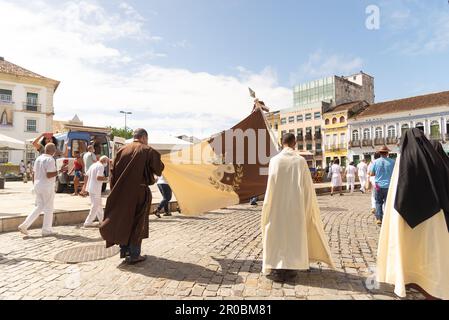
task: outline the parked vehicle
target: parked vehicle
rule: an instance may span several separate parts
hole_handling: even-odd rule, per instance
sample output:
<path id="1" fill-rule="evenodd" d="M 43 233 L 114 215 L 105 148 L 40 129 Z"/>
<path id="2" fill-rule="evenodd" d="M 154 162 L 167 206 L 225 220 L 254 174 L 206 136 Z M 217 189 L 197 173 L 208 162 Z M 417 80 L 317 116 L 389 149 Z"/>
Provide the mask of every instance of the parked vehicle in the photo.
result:
<path id="1" fill-rule="evenodd" d="M 55 135 L 58 142 L 57 144 L 57 148 L 61 155 L 60 157 L 56 159 L 56 164 L 58 171 L 64 168 L 64 172 L 59 174 L 56 179 L 55 190 L 58 194 L 64 192 L 68 187 L 73 185 L 74 174 L 69 175 L 68 172 L 71 172 L 74 165 L 75 156 L 75 152 L 79 151 L 82 157 L 87 150 L 88 145 L 93 145 L 98 160 L 103 154 L 111 158 L 112 154 L 112 149 L 110 145 L 110 129 L 79 126 L 65 126 L 70 130 L 67 132 Z M 105 176 L 109 176 L 109 165 L 105 170 Z M 107 183 L 105 182 L 102 187 L 102 191 L 106 191 Z M 80 182 L 83 183 L 83 178 Z"/>

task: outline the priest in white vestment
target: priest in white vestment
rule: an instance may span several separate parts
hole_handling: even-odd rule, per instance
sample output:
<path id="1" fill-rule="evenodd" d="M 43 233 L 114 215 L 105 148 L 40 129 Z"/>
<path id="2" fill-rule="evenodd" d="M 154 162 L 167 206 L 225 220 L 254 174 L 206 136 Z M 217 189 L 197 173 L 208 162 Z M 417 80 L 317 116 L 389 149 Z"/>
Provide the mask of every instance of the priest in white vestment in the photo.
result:
<path id="1" fill-rule="evenodd" d="M 306 160 L 295 151 L 296 140 L 294 134 L 288 133 L 282 138 L 283 150 L 276 156 L 271 159 L 269 166 L 269 175 L 262 213 L 263 259 L 263 273 L 267 274 L 272 270 L 308 270 L 311 262 L 323 262 L 332 268 L 334 268 L 327 239 L 325 235 L 315 191 L 310 172 Z"/>

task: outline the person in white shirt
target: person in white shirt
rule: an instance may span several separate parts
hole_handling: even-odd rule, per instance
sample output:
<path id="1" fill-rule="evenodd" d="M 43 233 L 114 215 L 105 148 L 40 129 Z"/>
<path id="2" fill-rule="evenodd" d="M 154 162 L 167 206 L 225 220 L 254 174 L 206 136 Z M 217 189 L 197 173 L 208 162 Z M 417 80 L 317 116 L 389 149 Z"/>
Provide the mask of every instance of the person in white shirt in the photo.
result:
<path id="1" fill-rule="evenodd" d="M 163 215 L 166 216 L 171 216 L 169 202 L 171 201 L 172 195 L 172 191 L 168 183 L 163 176 L 160 176 L 157 181 L 157 185 L 161 194 L 163 198 L 156 210 L 153 213 L 159 218 L 161 218 L 160 214 L 163 208 L 165 212 Z"/>
<path id="2" fill-rule="evenodd" d="M 375 194 L 376 190 L 375 185 L 375 176 L 371 176 L 369 177 L 369 181 L 371 188 L 371 211 L 374 215 L 376 212 L 376 205 Z M 367 172 L 372 172 L 372 169 L 375 161 L 380 158 L 380 153 L 378 152 L 377 151 L 374 155 L 374 160 L 369 163 Z"/>
<path id="3" fill-rule="evenodd" d="M 329 174 L 331 177 L 331 195 L 332 197 L 336 188 L 339 191 L 341 196 L 343 195 L 342 190 L 342 178 L 341 176 L 342 170 L 339 159 L 335 159 L 330 169 Z"/>
<path id="4" fill-rule="evenodd" d="M 360 187 L 360 191 L 363 193 L 365 193 L 366 187 L 367 177 L 368 179 L 367 171 L 368 173 L 366 161 L 364 158 L 357 166 L 358 171 L 358 175 L 361 186 Z"/>
<path id="5" fill-rule="evenodd" d="M 90 166 L 89 170 L 86 173 L 87 178 L 88 176 L 87 186 L 86 188 L 90 198 L 91 202 L 91 208 L 89 214 L 86 219 L 84 223 L 84 227 L 97 227 L 94 223 L 95 218 L 97 218 L 100 225 L 103 222 L 104 214 L 102 206 L 101 192 L 103 183 L 109 179 L 103 174 L 109 163 L 109 158 L 106 156 L 102 156 L 99 162 L 96 162 Z"/>
<path id="6" fill-rule="evenodd" d="M 22 159 L 19 165 L 20 174 L 22 175 L 23 182 L 26 183 L 28 182 L 27 177 L 26 170 L 26 166 L 23 160 Z"/>
<path id="7" fill-rule="evenodd" d="M 346 184 L 348 192 L 353 193 L 354 191 L 355 185 L 355 181 L 356 167 L 354 166 L 354 162 L 351 162 L 347 168 L 346 169 Z"/>
<path id="8" fill-rule="evenodd" d="M 56 152 L 56 146 L 52 143 L 47 143 L 45 146 L 45 152 L 36 159 L 34 165 L 34 190 L 36 197 L 36 208 L 30 213 L 22 224 L 17 229 L 22 233 L 28 236 L 28 230 L 29 228 L 43 211 L 44 215 L 42 233 L 43 236 L 49 236 L 55 234 L 52 229 L 54 206 L 54 192 L 55 178 L 58 173 L 55 160 L 53 157 Z"/>
<path id="9" fill-rule="evenodd" d="M 95 155 L 95 151 L 93 145 L 89 145 L 87 148 L 87 152 L 82 156 L 84 165 L 84 172 L 86 173 L 93 164 L 97 162 L 97 156 Z M 88 194 L 86 194 L 86 190 L 88 183 L 88 176 L 85 176 L 83 186 L 81 191 L 80 194 L 84 196 Z"/>

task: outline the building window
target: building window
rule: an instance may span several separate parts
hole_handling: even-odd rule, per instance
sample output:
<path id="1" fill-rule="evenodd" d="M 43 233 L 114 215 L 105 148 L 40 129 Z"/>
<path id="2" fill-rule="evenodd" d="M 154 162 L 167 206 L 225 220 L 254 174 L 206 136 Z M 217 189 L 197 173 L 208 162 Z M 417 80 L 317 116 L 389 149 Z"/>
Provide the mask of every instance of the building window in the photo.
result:
<path id="1" fill-rule="evenodd" d="M 289 124 L 290 123 L 294 123 L 294 118 L 295 120 L 294 116 L 290 116 L 288 119 Z"/>
<path id="2" fill-rule="evenodd" d="M 35 161 L 36 157 L 36 153 L 32 151 L 27 151 L 26 156 L 26 163 Z"/>
<path id="3" fill-rule="evenodd" d="M 8 163 L 9 161 L 9 152 L 7 151 L 0 151 L 0 163 Z"/>
<path id="4" fill-rule="evenodd" d="M 321 117 L 321 112 L 315 112 L 314 115 L 314 119 L 320 119 Z"/>
<path id="5" fill-rule="evenodd" d="M 341 133 L 340 136 L 340 143 L 341 145 L 345 145 L 346 143 L 346 137 L 345 133 Z"/>
<path id="6" fill-rule="evenodd" d="M 312 144 L 308 144 L 306 145 L 307 151 L 312 151 L 313 149 L 313 145 Z"/>
<path id="7" fill-rule="evenodd" d="M 298 150 L 303 150 L 304 146 L 303 144 L 298 144 Z"/>
<path id="8" fill-rule="evenodd" d="M 27 119 L 26 122 L 26 132 L 37 132 L 37 120 L 31 119 Z"/>
<path id="9" fill-rule="evenodd" d="M 401 128 L 401 135 L 405 135 L 403 134 L 409 129 L 409 125 L 407 124 L 403 124 Z"/>
<path id="10" fill-rule="evenodd" d="M 330 124 L 330 120 L 329 119 L 325 119 L 325 125 L 329 125 Z"/>
<path id="11" fill-rule="evenodd" d="M 340 121 L 338 122 L 343 123 L 344 123 L 346 119 L 345 118 L 343 115 L 341 118 L 340 116 Z"/>
<path id="12" fill-rule="evenodd" d="M 303 115 L 297 115 L 297 122 L 302 122 L 303 120 Z"/>
<path id="13" fill-rule="evenodd" d="M 316 148 L 315 146 L 316 150 L 320 151 L 318 150 L 322 150 L 322 145 L 320 143 L 316 143 Z"/>
<path id="14" fill-rule="evenodd" d="M 286 124 L 286 118 L 281 118 L 281 125 L 282 125 Z"/>
<path id="15" fill-rule="evenodd" d="M 425 132 L 425 128 L 423 123 L 421 122 L 417 122 L 419 123 L 416 123 L 415 127 L 419 129 L 423 132 Z"/>
<path id="16" fill-rule="evenodd" d="M 309 113 L 307 114 L 306 114 L 305 118 L 306 122 L 307 120 L 311 120 L 312 119 L 312 115 L 313 114 Z"/>
<path id="17" fill-rule="evenodd" d="M 0 101 L 2 102 L 11 103 L 12 101 L 12 91 L 10 90 L 0 89 Z"/>
<path id="18" fill-rule="evenodd" d="M 371 138 L 370 129 L 364 129 L 363 134 L 363 139 L 365 140 L 369 140 Z"/>
<path id="19" fill-rule="evenodd" d="M 352 133 L 352 137 L 353 141 L 358 141 L 360 137 L 359 135 L 359 131 L 358 130 L 354 130 Z"/>
<path id="20" fill-rule="evenodd" d="M 332 120 L 332 124 L 336 124 L 337 122 L 337 118 L 334 117 Z"/>
<path id="21" fill-rule="evenodd" d="M 396 135 L 396 130 L 395 126 L 389 126 L 388 129 L 388 138 L 394 138 Z"/>
<path id="22" fill-rule="evenodd" d="M 38 94 L 36 93 L 27 93 L 27 97 L 26 108 L 27 111 L 39 111 L 38 108 Z"/>
<path id="23" fill-rule="evenodd" d="M 438 121 L 432 121 L 430 127 L 430 134 L 431 138 L 439 138 L 440 136 L 440 125 Z"/>
<path id="24" fill-rule="evenodd" d="M 382 137 L 382 129 L 381 127 L 377 127 L 375 130 L 375 138 L 377 139 L 381 139 Z"/>

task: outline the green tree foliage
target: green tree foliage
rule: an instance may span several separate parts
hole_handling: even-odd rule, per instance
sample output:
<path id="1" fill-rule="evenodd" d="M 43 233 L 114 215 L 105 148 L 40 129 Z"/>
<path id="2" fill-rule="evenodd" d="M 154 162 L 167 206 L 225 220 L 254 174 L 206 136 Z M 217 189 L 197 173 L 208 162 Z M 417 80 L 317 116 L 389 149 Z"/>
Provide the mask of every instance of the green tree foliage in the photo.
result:
<path id="1" fill-rule="evenodd" d="M 111 135 L 111 139 L 112 139 L 117 136 L 117 137 L 121 137 L 127 139 L 129 139 L 133 137 L 133 130 L 128 128 L 126 130 L 123 128 L 119 128 L 109 127 L 112 131 Z"/>

